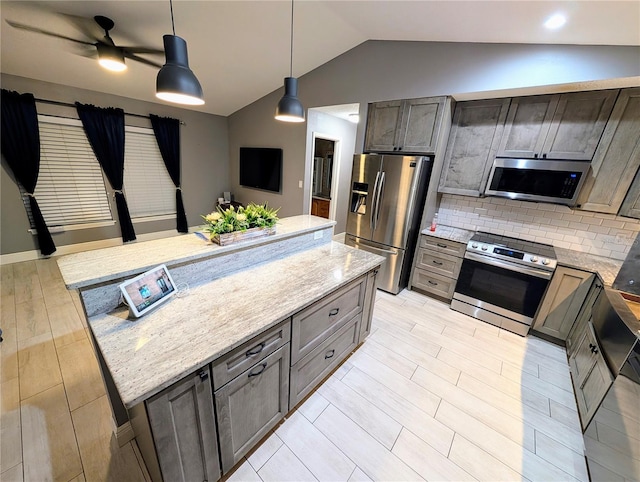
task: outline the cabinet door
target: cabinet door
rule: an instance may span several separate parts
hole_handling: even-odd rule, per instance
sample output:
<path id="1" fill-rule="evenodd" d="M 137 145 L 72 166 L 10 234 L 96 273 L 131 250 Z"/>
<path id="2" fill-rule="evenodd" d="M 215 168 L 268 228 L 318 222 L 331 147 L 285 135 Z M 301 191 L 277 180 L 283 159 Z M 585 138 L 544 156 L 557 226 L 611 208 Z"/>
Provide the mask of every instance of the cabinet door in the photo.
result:
<path id="1" fill-rule="evenodd" d="M 396 150 L 411 153 L 416 153 L 431 154 L 435 152 L 436 144 L 443 113 L 446 97 L 433 97 L 427 98 L 411 99 L 404 101 L 402 119 L 396 140 Z"/>
<path id="2" fill-rule="evenodd" d="M 368 273 L 367 277 L 363 308 L 362 319 L 360 327 L 360 333 L 358 342 L 361 343 L 369 334 L 371 330 L 373 310 L 375 305 L 377 289 L 377 276 L 379 271 L 378 267 Z"/>
<path id="3" fill-rule="evenodd" d="M 262 438 L 288 413 L 289 379 L 289 353 L 290 345 L 286 344 L 282 347 L 215 392 L 215 397 L 223 473 L 227 472 Z"/>
<path id="4" fill-rule="evenodd" d="M 570 357 L 574 352 L 579 341 L 578 337 L 582 335 L 585 328 L 589 320 L 591 319 L 593 307 L 597 301 L 603 290 L 603 284 L 600 278 L 596 275 L 585 301 L 572 328 L 566 340 L 566 346 L 567 356 Z"/>
<path id="5" fill-rule="evenodd" d="M 419 247 L 415 267 L 422 269 L 451 278 L 457 278 L 459 273 L 462 261 L 462 258 L 436 252 Z"/>
<path id="6" fill-rule="evenodd" d="M 613 378 L 600 351 L 592 324 L 590 321 L 585 328 L 582 336 L 574 354 L 569 360 L 572 374 L 572 378 L 582 426 L 586 428 L 609 388 L 613 382 Z"/>
<path id="7" fill-rule="evenodd" d="M 448 193 L 464 195 L 479 196 L 483 192 L 491 166 L 501 139 L 511 98 L 464 102 L 459 102 L 456 106 L 453 119 L 453 124 L 450 132 L 446 150 L 444 163 L 438 191 Z"/>
<path id="8" fill-rule="evenodd" d="M 585 301 L 595 275 L 596 274 L 561 266 L 556 269 L 533 325 L 534 330 L 548 335 L 560 340 L 565 340 L 575 321 Z"/>
<path id="9" fill-rule="evenodd" d="M 629 188 L 640 165 L 640 88 L 632 88 L 621 91 L 605 129 L 591 164 L 592 172 L 585 182 L 579 200 L 579 206 L 582 210 L 616 214 L 620 208 Z"/>
<path id="10" fill-rule="evenodd" d="M 582 92 L 565 94 L 561 96 L 542 149 L 542 156 L 551 159 L 582 160 L 591 161 L 615 102 L 619 90 L 605 90 L 600 91 Z"/>
<path id="11" fill-rule="evenodd" d="M 390 152 L 394 150 L 397 135 L 397 131 L 400 127 L 401 123 L 403 100 L 380 102 L 369 104 L 365 141 L 364 152 Z"/>
<path id="12" fill-rule="evenodd" d="M 549 130 L 560 96 L 556 95 L 544 95 L 540 96 L 513 98 L 508 113 L 504 130 L 497 155 L 501 157 L 526 158 L 536 158 L 541 157 L 542 150 L 546 136 Z"/>
<path id="13" fill-rule="evenodd" d="M 620 209 L 619 215 L 633 218 L 640 219 L 640 168 L 635 176 L 631 186 Z"/>
<path id="14" fill-rule="evenodd" d="M 197 373 L 177 383 L 147 401 L 147 411 L 162 475 L 165 481 L 217 481 L 220 477 L 220 471 L 213 405 L 211 381 L 208 368 L 204 368 Z"/>

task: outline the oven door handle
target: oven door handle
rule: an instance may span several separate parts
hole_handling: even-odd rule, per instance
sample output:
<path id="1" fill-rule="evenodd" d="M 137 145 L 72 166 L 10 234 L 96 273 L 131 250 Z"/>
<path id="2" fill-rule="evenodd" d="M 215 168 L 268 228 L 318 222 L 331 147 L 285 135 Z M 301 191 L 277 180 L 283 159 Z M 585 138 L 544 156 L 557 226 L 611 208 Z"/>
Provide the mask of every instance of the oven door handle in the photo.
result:
<path id="1" fill-rule="evenodd" d="M 466 251 L 464 258 L 486 264 L 525 274 L 544 279 L 550 280 L 554 276 L 552 272 L 537 269 L 519 265 L 512 263 Z"/>

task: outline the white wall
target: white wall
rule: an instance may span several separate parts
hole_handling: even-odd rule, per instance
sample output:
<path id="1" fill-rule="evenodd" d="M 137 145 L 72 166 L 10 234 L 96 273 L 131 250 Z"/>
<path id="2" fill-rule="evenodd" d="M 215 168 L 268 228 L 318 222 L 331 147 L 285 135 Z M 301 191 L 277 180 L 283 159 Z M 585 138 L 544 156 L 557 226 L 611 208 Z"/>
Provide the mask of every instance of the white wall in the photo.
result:
<path id="1" fill-rule="evenodd" d="M 612 258 L 623 261 L 640 230 L 640 221 L 608 214 L 594 213 L 572 209 L 566 206 L 542 203 L 520 201 L 497 197 L 477 198 L 447 194 L 443 194 L 438 213 L 438 223 L 471 230 L 485 231 L 501 235 L 512 236 L 574 250 Z"/>
<path id="2" fill-rule="evenodd" d="M 310 212 L 309 200 L 311 195 L 313 164 L 313 134 L 316 133 L 320 137 L 325 134 L 331 140 L 339 139 L 339 152 L 334 154 L 334 163 L 339 155 L 339 163 L 337 177 L 333 179 L 332 183 L 337 183 L 337 196 L 331 202 L 336 208 L 334 233 L 344 232 L 346 228 L 347 210 L 353 155 L 355 151 L 355 144 L 357 125 L 349 121 L 309 108 L 307 119 L 307 135 L 306 139 L 307 151 L 305 162 L 304 197 L 303 213 Z"/>

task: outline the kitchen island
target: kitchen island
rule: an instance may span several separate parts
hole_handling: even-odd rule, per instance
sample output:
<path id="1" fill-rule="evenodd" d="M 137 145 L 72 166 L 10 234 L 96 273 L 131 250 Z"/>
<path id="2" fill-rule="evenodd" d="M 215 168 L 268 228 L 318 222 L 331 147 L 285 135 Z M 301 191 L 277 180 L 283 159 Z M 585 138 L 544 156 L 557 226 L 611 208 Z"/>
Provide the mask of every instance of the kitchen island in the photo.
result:
<path id="1" fill-rule="evenodd" d="M 88 252 L 61 258 L 58 265 L 68 288 L 79 288 L 93 340 L 118 428 L 128 425 L 129 419 L 153 480 L 173 480 L 177 477 L 215 480 L 228 470 L 356 347 L 369 332 L 377 271 L 383 258 L 331 241 L 334 222 L 312 216 L 298 216 L 280 221 L 276 235 L 226 247 L 208 245 L 191 235 Z M 119 305 L 118 284 L 162 262 L 168 266 L 179 288 L 177 295 L 156 310 L 135 321 L 128 319 L 128 309 Z"/>

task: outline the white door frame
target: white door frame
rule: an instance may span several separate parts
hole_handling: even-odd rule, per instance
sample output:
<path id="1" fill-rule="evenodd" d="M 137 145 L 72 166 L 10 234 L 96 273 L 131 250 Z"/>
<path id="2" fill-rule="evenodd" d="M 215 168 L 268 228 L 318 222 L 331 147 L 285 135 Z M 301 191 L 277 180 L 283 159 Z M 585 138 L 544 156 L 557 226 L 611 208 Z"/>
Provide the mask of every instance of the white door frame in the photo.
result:
<path id="1" fill-rule="evenodd" d="M 311 211 L 313 193 L 313 169 L 315 161 L 315 143 L 316 137 L 334 142 L 334 153 L 332 171 L 331 198 L 330 205 L 329 220 L 336 220 L 336 205 L 338 189 L 341 157 L 341 146 L 342 140 L 335 136 L 314 131 L 312 132 L 311 153 L 311 183 L 309 191 L 309 214 Z"/>

